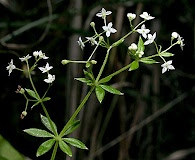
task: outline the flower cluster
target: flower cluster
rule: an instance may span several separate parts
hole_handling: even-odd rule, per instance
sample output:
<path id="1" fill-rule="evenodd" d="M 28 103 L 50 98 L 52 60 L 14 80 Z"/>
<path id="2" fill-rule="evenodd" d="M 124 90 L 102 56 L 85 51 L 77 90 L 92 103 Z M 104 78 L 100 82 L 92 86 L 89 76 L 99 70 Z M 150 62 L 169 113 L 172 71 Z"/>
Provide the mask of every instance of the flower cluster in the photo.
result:
<path id="1" fill-rule="evenodd" d="M 21 61 L 22 62 L 26 62 L 27 64 L 29 72 L 32 72 L 34 69 L 37 63 L 40 59 L 46 59 L 50 58 L 46 56 L 45 53 L 44 54 L 41 50 L 39 51 L 35 51 L 33 52 L 33 56 L 34 56 L 36 61 L 34 65 L 30 68 L 28 65 L 29 65 L 28 62 L 28 61 L 32 56 L 29 55 L 29 54 L 23 57 L 19 58 Z M 42 67 L 38 67 L 42 72 L 43 73 L 47 73 L 48 75 L 47 79 L 45 79 L 43 80 L 47 83 L 53 83 L 53 82 L 55 79 L 55 75 L 53 75 L 49 74 L 49 70 L 53 68 L 52 66 L 49 66 L 49 63 L 46 63 L 46 66 Z M 17 68 L 13 63 L 13 59 L 11 59 L 10 63 L 7 64 L 9 64 L 6 68 L 8 71 L 10 77 L 10 75 L 14 69 L 16 69 L 20 71 L 24 71 L 24 70 Z"/>

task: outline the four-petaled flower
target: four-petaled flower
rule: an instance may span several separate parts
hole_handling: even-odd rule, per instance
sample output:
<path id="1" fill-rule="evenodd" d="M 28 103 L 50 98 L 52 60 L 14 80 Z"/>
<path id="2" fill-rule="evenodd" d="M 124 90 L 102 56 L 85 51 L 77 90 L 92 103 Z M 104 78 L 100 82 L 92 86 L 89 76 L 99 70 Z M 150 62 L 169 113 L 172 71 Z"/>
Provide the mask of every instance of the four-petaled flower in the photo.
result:
<path id="1" fill-rule="evenodd" d="M 98 12 L 96 15 L 96 16 L 101 17 L 103 18 L 101 19 L 105 19 L 107 15 L 109 15 L 113 12 L 109 11 L 106 11 L 103 7 L 102 9 L 99 14 Z"/>
<path id="2" fill-rule="evenodd" d="M 144 12 L 139 16 L 145 20 L 150 20 L 156 18 L 151 16 L 149 16 L 151 15 L 146 12 Z"/>
<path id="3" fill-rule="evenodd" d="M 137 29 L 137 32 L 141 34 L 143 34 L 141 35 L 145 38 L 147 38 L 147 34 L 151 31 L 148 29 L 147 30 L 144 24 L 141 26 L 141 29 Z"/>
<path id="4" fill-rule="evenodd" d="M 86 39 L 90 41 L 91 45 L 97 45 L 98 44 L 96 40 L 95 42 L 95 39 L 92 37 L 86 37 Z"/>
<path id="5" fill-rule="evenodd" d="M 80 46 L 82 50 L 83 50 L 83 49 L 85 46 L 80 36 L 78 41 L 77 41 L 79 46 Z"/>
<path id="6" fill-rule="evenodd" d="M 33 56 L 29 56 L 29 53 L 28 55 L 21 58 L 18 58 L 22 61 L 26 61 L 32 57 Z"/>
<path id="7" fill-rule="evenodd" d="M 55 75 L 48 74 L 48 78 L 43 80 L 46 82 L 47 83 L 52 83 L 55 79 Z"/>
<path id="8" fill-rule="evenodd" d="M 170 60 L 161 65 L 162 69 L 162 73 L 165 73 L 166 71 L 173 70 L 175 69 L 173 65 L 172 64 L 172 60 Z"/>
<path id="9" fill-rule="evenodd" d="M 9 73 L 9 77 L 13 69 L 17 68 L 16 67 L 13 63 L 13 59 L 11 59 L 10 63 L 7 64 L 9 64 L 6 68 L 8 71 Z"/>
<path id="10" fill-rule="evenodd" d="M 106 30 L 106 36 L 109 37 L 110 37 L 110 33 L 116 33 L 118 31 L 116 29 L 112 28 L 112 22 L 111 22 L 107 25 L 109 26 L 104 26 L 102 27 L 105 32 Z"/>
<path id="11" fill-rule="evenodd" d="M 47 62 L 45 67 L 37 67 L 43 72 L 41 73 L 45 73 L 48 72 L 51 68 L 52 70 L 53 66 L 49 66 L 49 62 L 48 64 Z"/>
<path id="12" fill-rule="evenodd" d="M 156 32 L 152 35 L 153 34 L 148 34 L 148 40 L 144 42 L 144 45 L 147 45 L 153 43 L 153 42 L 156 37 Z"/>

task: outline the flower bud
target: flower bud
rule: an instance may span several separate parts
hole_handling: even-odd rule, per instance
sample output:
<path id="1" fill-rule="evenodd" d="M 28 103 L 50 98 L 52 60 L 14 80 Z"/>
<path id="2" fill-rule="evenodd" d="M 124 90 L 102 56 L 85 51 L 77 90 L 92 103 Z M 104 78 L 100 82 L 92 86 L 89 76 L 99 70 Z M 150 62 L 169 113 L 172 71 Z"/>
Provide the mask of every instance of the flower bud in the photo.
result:
<path id="1" fill-rule="evenodd" d="M 23 111 L 20 116 L 21 119 L 25 119 L 24 118 L 27 114 L 27 112 L 25 111 Z"/>
<path id="2" fill-rule="evenodd" d="M 97 64 L 97 61 L 95 60 L 91 60 L 92 65 L 93 64 Z"/>
<path id="3" fill-rule="evenodd" d="M 135 50 L 133 51 L 137 50 L 137 45 L 134 43 L 133 43 L 127 48 L 130 50 Z"/>
<path id="4" fill-rule="evenodd" d="M 174 39 L 178 37 L 178 33 L 176 32 L 172 32 L 171 37 L 172 35 L 172 39 Z"/>
<path id="5" fill-rule="evenodd" d="M 95 27 L 95 23 L 93 22 L 91 22 L 90 25 L 91 27 Z"/>
<path id="6" fill-rule="evenodd" d="M 60 62 L 64 65 L 65 65 L 69 63 L 70 61 L 65 59 Z"/>

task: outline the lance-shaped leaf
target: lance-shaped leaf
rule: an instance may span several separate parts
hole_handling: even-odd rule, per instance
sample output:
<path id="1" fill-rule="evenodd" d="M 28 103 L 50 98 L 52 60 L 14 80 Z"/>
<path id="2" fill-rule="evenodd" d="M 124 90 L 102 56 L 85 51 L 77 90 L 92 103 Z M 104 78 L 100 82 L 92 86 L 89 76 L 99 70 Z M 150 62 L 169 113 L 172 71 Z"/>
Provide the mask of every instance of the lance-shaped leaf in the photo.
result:
<path id="1" fill-rule="evenodd" d="M 46 97 L 42 100 L 45 101 L 47 101 L 51 99 L 50 97 Z"/>
<path id="2" fill-rule="evenodd" d="M 67 135 L 71 133 L 78 128 L 80 124 L 80 120 L 76 120 L 74 121 L 70 124 L 68 128 L 65 132 L 62 137 L 65 135 Z"/>
<path id="3" fill-rule="evenodd" d="M 144 43 L 140 35 L 139 39 L 138 43 L 137 47 L 138 46 L 137 50 L 138 52 L 143 51 L 143 53 L 145 48 Z"/>
<path id="4" fill-rule="evenodd" d="M 25 89 L 28 94 L 32 97 L 38 100 L 38 98 L 34 91 L 29 89 Z"/>
<path id="5" fill-rule="evenodd" d="M 74 79 L 84 83 L 91 83 L 91 80 L 84 78 L 74 78 Z"/>
<path id="6" fill-rule="evenodd" d="M 60 140 L 59 142 L 59 146 L 62 151 L 69 156 L 72 157 L 72 153 L 71 149 L 64 141 Z"/>
<path id="7" fill-rule="evenodd" d="M 169 52 L 161 52 L 160 55 L 164 57 L 170 57 L 175 55 Z"/>
<path id="8" fill-rule="evenodd" d="M 31 128 L 29 129 L 22 130 L 25 132 L 29 134 L 30 135 L 37 137 L 51 137 L 55 136 L 50 133 L 44 130 L 35 128 Z"/>
<path id="9" fill-rule="evenodd" d="M 145 57 L 147 58 L 143 58 L 139 60 L 141 62 L 147 64 L 149 64 L 160 63 L 156 61 L 157 60 L 152 59 Z"/>
<path id="10" fill-rule="evenodd" d="M 123 95 L 123 93 L 116 89 L 110 86 L 106 85 L 99 85 L 99 86 L 108 92 L 113 93 L 111 94 Z"/>
<path id="11" fill-rule="evenodd" d="M 73 138 L 63 138 L 64 141 L 69 144 L 75 147 L 82 149 L 89 149 L 85 146 L 86 145 L 79 140 L 74 138 Z"/>
<path id="12" fill-rule="evenodd" d="M 129 71 L 135 70 L 139 68 L 139 63 L 136 59 L 135 61 L 133 61 L 130 65 Z"/>
<path id="13" fill-rule="evenodd" d="M 103 90 L 100 86 L 96 86 L 95 90 L 96 96 L 99 102 L 101 103 L 103 101 L 105 94 L 104 88 Z"/>
<path id="14" fill-rule="evenodd" d="M 106 76 L 108 77 L 102 78 L 99 82 L 99 84 L 109 82 L 111 80 L 112 76 Z"/>
<path id="15" fill-rule="evenodd" d="M 36 155 L 37 157 L 42 155 L 49 151 L 52 147 L 55 142 L 55 139 L 50 139 L 46 141 L 41 144 L 38 149 Z"/>
<path id="16" fill-rule="evenodd" d="M 53 134 L 54 132 L 51 126 L 47 117 L 40 114 L 41 120 L 41 121 L 47 129 L 49 129 Z M 57 133 L 57 129 L 56 124 L 52 121 L 51 121 L 56 133 Z"/>

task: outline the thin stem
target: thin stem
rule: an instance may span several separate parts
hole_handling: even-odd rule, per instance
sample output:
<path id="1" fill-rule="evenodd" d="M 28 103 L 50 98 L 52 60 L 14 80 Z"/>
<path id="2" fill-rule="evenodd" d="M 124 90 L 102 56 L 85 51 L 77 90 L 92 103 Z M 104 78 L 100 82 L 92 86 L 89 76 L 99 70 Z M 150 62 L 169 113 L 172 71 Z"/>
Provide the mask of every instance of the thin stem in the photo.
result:
<path id="1" fill-rule="evenodd" d="M 86 102 L 89 98 L 95 87 L 96 86 L 93 86 L 84 98 L 83 100 L 75 111 L 71 117 L 62 130 L 59 135 L 61 137 L 62 137 L 64 133 L 65 133 L 69 126 L 78 114 L 81 110 L 85 104 Z"/>
<path id="2" fill-rule="evenodd" d="M 101 67 L 97 77 L 95 81 L 97 83 L 99 80 L 102 74 L 108 59 L 110 51 L 112 47 L 109 47 L 107 51 L 107 53 L 103 63 Z"/>
<path id="3" fill-rule="evenodd" d="M 59 142 L 57 141 L 56 140 L 55 144 L 52 154 L 51 159 L 49 160 L 55 160 L 55 157 L 56 155 Z"/>

